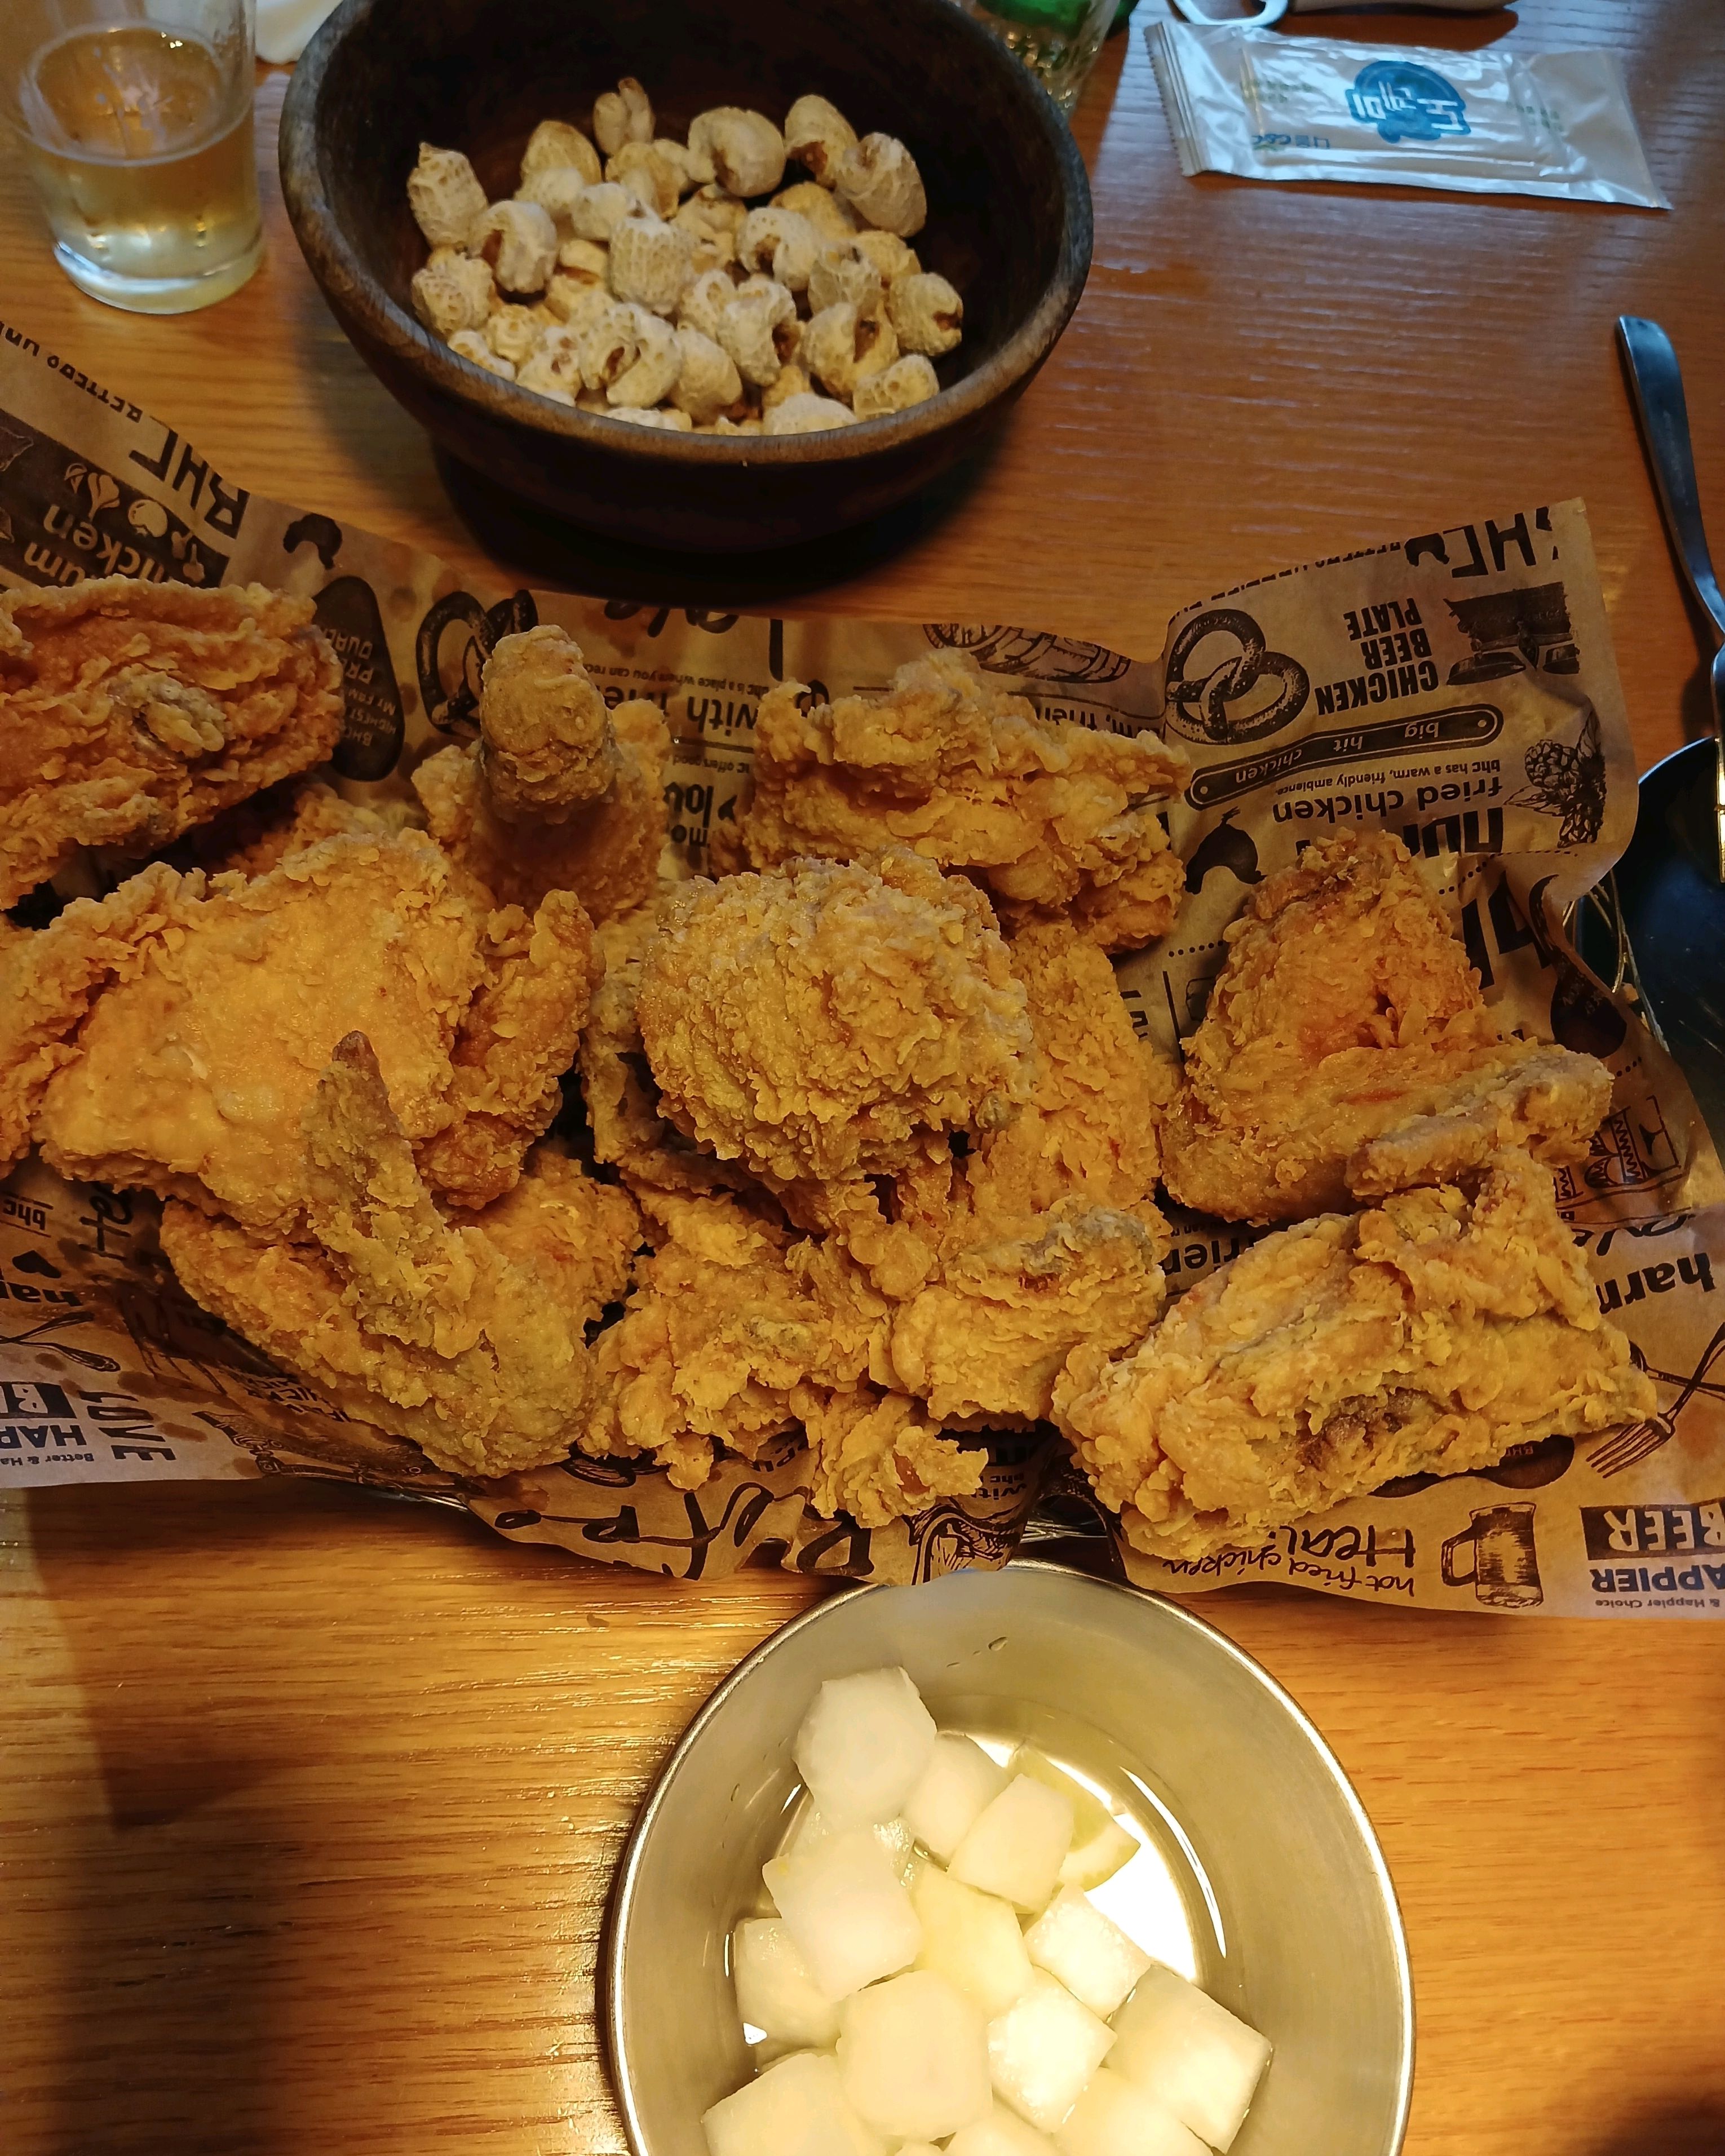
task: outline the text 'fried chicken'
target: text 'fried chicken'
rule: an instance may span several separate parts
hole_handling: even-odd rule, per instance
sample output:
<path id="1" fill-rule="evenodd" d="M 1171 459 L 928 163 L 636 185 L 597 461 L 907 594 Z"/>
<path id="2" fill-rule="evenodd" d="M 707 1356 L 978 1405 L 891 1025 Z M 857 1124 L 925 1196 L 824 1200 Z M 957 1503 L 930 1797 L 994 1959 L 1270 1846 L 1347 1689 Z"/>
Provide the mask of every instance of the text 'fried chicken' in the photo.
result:
<path id="1" fill-rule="evenodd" d="M 328 758 L 339 737 L 343 709 L 341 667 L 328 640 L 313 624 L 313 602 L 246 584 L 204 591 L 114 577 L 59 588 L 0 593 L 0 906 L 8 906 L 66 865 L 81 846 L 143 855 L 259 789 Z"/>
<path id="2" fill-rule="evenodd" d="M 1228 1220 L 1282 1221 L 1467 1172 L 1502 1147 L 1524 1145 L 1548 1163 L 1579 1162 L 1610 1102 L 1610 1073 L 1591 1056 L 1502 1034 L 1464 951 L 1400 841 L 1389 833 L 1345 834 L 1307 846 L 1296 865 L 1262 882 L 1227 934 L 1229 955 L 1199 1029 L 1187 1045 L 1184 1081 L 1164 1121 L 1163 1180 L 1181 1204 Z"/>
<path id="3" fill-rule="evenodd" d="M 480 1206 L 511 1188 L 526 1147 L 547 1128 L 559 1102 L 557 1079 L 571 1061 L 597 969 L 590 924 L 572 896 L 553 893 L 531 919 L 518 908 L 487 913 L 464 895 L 439 850 L 422 833 L 388 838 L 335 837 L 295 855 L 260 879 L 182 874 L 156 863 L 101 901 L 74 901 L 47 928 L 0 948 L 0 1161 L 18 1158 L 33 1137 L 60 1173 L 187 1199 L 261 1233 L 293 1234 L 306 1204 L 302 1118 L 336 1040 L 364 1031 L 376 1052 L 394 1113 L 434 1188 L 454 1203 Z"/>
<path id="4" fill-rule="evenodd" d="M 803 685 L 788 681 L 771 690 L 759 706 L 753 744 L 753 796 L 738 837 L 749 862 L 767 869 L 802 855 L 848 860 L 896 844 L 941 866 L 970 872 L 988 888 L 1004 921 L 1065 914 L 1085 937 L 1106 950 L 1139 948 L 1168 932 L 1183 891 L 1183 865 L 1171 851 L 1158 811 L 1186 780 L 1185 760 L 1153 736 L 1123 737 L 1038 716 L 1031 703 L 988 682 L 963 654 L 941 650 L 899 668 L 888 692 L 814 705 Z"/>
<path id="5" fill-rule="evenodd" d="M 339 1043 L 304 1115 L 309 1244 L 260 1243 L 233 1222 L 176 1201 L 163 1209 L 161 1245 L 187 1293 L 259 1349 L 322 1389 L 345 1413 L 413 1440 L 441 1468 L 469 1475 L 497 1476 L 567 1457 L 588 1409 L 596 1382 L 584 1330 L 626 1291 L 639 1222 L 624 1194 L 592 1181 L 550 1147 L 537 1150 L 511 1194 L 456 1226 L 444 1219 L 426 1188 L 367 1041 L 357 1034 Z"/>
<path id="6" fill-rule="evenodd" d="M 596 923 L 620 916 L 651 898 L 666 830 L 663 775 L 670 751 L 670 732 L 659 706 L 645 700 L 629 700 L 611 711 L 586 672 L 578 646 L 560 629 L 543 624 L 500 639 L 482 674 L 478 742 L 444 749 L 417 767 L 412 778 L 433 834 L 456 862 L 502 903 L 535 906 L 552 889 L 573 891 Z"/>
<path id="7" fill-rule="evenodd" d="M 1120 1510 L 1132 1545 L 1158 1558 L 1197 1559 L 1414 1473 L 1454 1474 L 1491 1466 L 1521 1442 L 1594 1433 L 1651 1411 L 1651 1380 L 1632 1366 L 1627 1338 L 1602 1321 L 1585 1265 L 1556 1209 L 1549 1174 L 1522 1152 L 1507 1152 L 1491 1163 L 1473 1197 L 1454 1187 L 1405 1192 L 1361 1214 L 1322 1216 L 1266 1237 L 1183 1296 L 1134 1353 L 1116 1360 L 1081 1349 L 1055 1389 L 1055 1415 L 1103 1503 Z"/>

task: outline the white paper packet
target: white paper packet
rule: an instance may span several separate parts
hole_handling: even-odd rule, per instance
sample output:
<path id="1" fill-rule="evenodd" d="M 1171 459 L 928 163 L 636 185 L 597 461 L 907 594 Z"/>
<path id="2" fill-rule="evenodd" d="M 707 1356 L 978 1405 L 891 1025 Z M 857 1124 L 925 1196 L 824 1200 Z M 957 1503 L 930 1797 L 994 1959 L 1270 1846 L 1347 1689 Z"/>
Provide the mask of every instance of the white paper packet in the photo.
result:
<path id="1" fill-rule="evenodd" d="M 1164 21 L 1146 31 L 1150 54 L 1183 173 L 1212 171 L 1276 181 L 1327 180 L 1542 196 L 1668 209 L 1645 162 L 1616 57 L 1599 50 L 1532 54 L 1399 49 Z"/>

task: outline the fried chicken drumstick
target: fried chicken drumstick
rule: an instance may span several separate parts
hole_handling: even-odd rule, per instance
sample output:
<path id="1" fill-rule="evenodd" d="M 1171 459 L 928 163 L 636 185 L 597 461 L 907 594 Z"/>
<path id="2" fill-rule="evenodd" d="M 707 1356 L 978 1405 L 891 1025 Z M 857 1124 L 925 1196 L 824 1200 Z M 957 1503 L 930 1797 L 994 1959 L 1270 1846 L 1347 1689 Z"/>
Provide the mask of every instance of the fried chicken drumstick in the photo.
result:
<path id="1" fill-rule="evenodd" d="M 1266 1237 L 1185 1295 L 1134 1353 L 1111 1361 L 1095 1349 L 1080 1349 L 1055 1390 L 1055 1414 L 1103 1503 L 1120 1510 L 1131 1544 L 1154 1556 L 1197 1559 L 1414 1473 L 1453 1474 L 1490 1466 L 1520 1442 L 1591 1434 L 1652 1411 L 1653 1383 L 1631 1363 L 1628 1339 L 1602 1320 L 1584 1260 L 1556 1210 L 1550 1175 L 1522 1152 L 1494 1159 L 1471 1195 L 1453 1186 L 1403 1193 L 1362 1214 L 1322 1216 Z"/>
<path id="2" fill-rule="evenodd" d="M 655 890 L 665 830 L 664 769 L 670 751 L 670 732 L 658 706 L 643 699 L 624 701 L 611 711 L 586 672 L 578 646 L 558 628 L 545 624 L 501 639 L 485 665 L 479 708 L 480 735 L 476 744 L 446 748 L 418 766 L 412 778 L 433 834 L 456 862 L 488 890 L 497 902 L 535 906 L 552 889 L 573 891 L 595 923 L 613 920 L 647 901 Z"/>
<path id="3" fill-rule="evenodd" d="M 1398 839 L 1381 832 L 1313 842 L 1295 866 L 1263 881 L 1227 934 L 1230 952 L 1203 1021 L 1187 1047 L 1184 1081 L 1166 1117 L 1163 1136 L 1164 1183 L 1181 1204 L 1228 1220 L 1287 1220 L 1465 1173 L 1502 1147 L 1524 1146 L 1550 1163 L 1580 1161 L 1610 1101 L 1610 1073 L 1590 1055 L 1502 1034 L 1461 945 Z"/>
<path id="4" fill-rule="evenodd" d="M 1122 737 L 1039 717 L 1030 702 L 989 683 L 963 654 L 941 650 L 899 668 L 886 694 L 814 705 L 802 684 L 782 683 L 761 701 L 753 743 L 753 798 L 738 833 L 747 859 L 757 868 L 775 867 L 799 855 L 851 860 L 896 844 L 941 866 L 968 871 L 988 890 L 1004 921 L 1065 916 L 1085 937 L 1111 951 L 1137 948 L 1166 934 L 1174 918 L 1184 874 L 1157 813 L 1186 779 L 1185 761 L 1153 736 Z"/>
<path id="5" fill-rule="evenodd" d="M 115 577 L 55 588 L 0 593 L 0 906 L 8 906 L 66 865 L 80 847 L 105 847 L 139 856 L 152 851 L 274 782 L 325 761 L 338 740 L 343 710 L 341 663 L 313 620 L 313 602 L 250 585 L 201 590 Z"/>

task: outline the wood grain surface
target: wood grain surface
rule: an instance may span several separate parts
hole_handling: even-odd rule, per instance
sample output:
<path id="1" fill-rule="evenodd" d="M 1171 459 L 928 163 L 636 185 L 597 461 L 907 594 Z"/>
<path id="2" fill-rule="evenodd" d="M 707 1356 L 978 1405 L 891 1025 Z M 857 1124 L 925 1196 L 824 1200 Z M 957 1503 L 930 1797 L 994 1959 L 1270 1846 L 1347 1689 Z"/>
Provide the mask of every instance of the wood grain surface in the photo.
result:
<path id="1" fill-rule="evenodd" d="M 463 1517 L 316 1486 L 265 1483 L 0 1500 L 0 2150 L 21 2156 L 608 2156 L 623 2147 L 593 2028 L 593 1975 L 608 1873 L 642 1790 L 691 1713 L 737 1659 L 820 1590 L 773 1573 L 685 1589 L 499 1542 Z M 1245 575 L 1501 507 L 1580 493 L 1591 511 L 1640 755 L 1651 762 L 1699 721 L 1697 644 L 1671 572 L 1609 338 L 1619 311 L 1661 319 L 1685 361 L 1705 501 L 1725 536 L 1725 321 L 1718 251 L 1725 195 L 1725 50 L 1717 8 L 1670 0 L 1528 0 L 1515 14 L 1462 21 L 1377 16 L 1301 27 L 1402 44 L 1607 44 L 1620 51 L 1669 215 L 1178 177 L 1138 35 L 1111 44 L 1076 119 L 1097 192 L 1096 265 L 1076 321 L 992 458 L 927 513 L 788 563 L 666 564 L 544 532 L 485 531 L 542 577 L 675 600 L 711 592 L 856 613 L 1025 620 L 1151 652 L 1170 610 Z M 1421 2046 L 1409 2156 L 1714 2156 L 1725 2148 L 1725 1637 L 1717 1626 L 1539 1621 L 1355 1609 L 1267 1588 L 1208 1597 L 1200 1606 L 1290 1686 L 1337 1748 L 1382 1836 L 1408 1917 Z M 54 270 L 15 157 L 0 163 L 0 314 L 187 432 L 234 479 L 477 566 L 483 551 L 453 511 L 424 443 L 352 356 L 299 262 L 272 181 L 280 73 L 259 89 L 270 259 L 246 291 L 202 316 L 160 322 L 105 311 Z"/>

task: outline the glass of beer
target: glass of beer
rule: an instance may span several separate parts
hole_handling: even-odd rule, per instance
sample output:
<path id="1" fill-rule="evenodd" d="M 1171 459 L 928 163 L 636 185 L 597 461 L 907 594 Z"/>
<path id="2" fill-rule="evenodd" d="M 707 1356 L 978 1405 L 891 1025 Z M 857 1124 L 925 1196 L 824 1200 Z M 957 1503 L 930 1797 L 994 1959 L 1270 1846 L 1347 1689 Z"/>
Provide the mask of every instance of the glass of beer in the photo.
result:
<path id="1" fill-rule="evenodd" d="M 249 0 L 1 0 L 6 31 L 0 45 L 0 94 L 42 198 L 59 265 L 81 290 L 116 307 L 157 315 L 190 311 L 228 295 L 254 273 L 263 247 L 253 136 L 254 58 Z"/>

